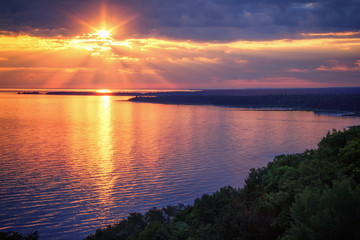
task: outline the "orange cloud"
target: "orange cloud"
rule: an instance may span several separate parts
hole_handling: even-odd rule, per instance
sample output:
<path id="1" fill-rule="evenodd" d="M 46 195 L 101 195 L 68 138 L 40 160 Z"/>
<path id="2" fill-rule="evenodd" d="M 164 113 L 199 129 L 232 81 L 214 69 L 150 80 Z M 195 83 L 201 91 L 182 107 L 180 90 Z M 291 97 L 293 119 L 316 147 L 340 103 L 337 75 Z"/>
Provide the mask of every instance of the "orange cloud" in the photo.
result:
<path id="1" fill-rule="evenodd" d="M 266 41 L 205 42 L 181 41 L 166 39 L 146 38 L 138 39 L 134 38 L 119 40 L 110 36 L 100 37 L 96 34 L 86 34 L 71 38 L 59 37 L 49 38 L 37 37 L 26 35 L 15 35 L 7 32 L 0 34 L 0 82 L 2 87 L 9 86 L 15 82 L 17 86 L 30 87 L 79 87 L 86 88 L 99 87 L 104 88 L 143 87 L 195 87 L 215 87 L 219 86 L 242 87 L 242 82 L 230 79 L 242 79 L 248 82 L 246 86 L 271 87 L 271 80 L 275 86 L 298 86 L 290 81 L 276 81 L 272 76 L 277 76 L 281 79 L 288 78 L 291 73 L 304 73 L 301 77 L 312 79 L 309 69 L 316 69 L 319 74 L 326 71 L 343 72 L 360 70 L 360 59 L 352 64 L 339 64 L 346 61 L 329 62 L 321 65 L 329 58 L 337 59 L 346 58 L 352 59 L 360 55 L 360 38 L 343 38 L 339 37 L 329 38 L 315 38 L 291 40 L 285 39 Z M 298 85 L 313 86 L 308 82 L 297 80 Z M 211 83 L 211 79 L 215 79 L 218 83 Z M 17 78 L 13 82 L 8 79 Z M 255 81 L 251 79 L 260 79 Z"/>
<path id="2" fill-rule="evenodd" d="M 246 63 L 249 61 L 241 59 L 238 59 L 234 61 L 237 63 Z"/>
<path id="3" fill-rule="evenodd" d="M 308 37 L 307 36 L 313 37 L 317 37 L 317 36 L 321 37 L 334 36 L 338 37 L 351 36 L 355 36 L 360 35 L 360 31 L 355 32 L 351 32 L 352 31 L 348 32 L 336 32 L 320 33 L 300 33 L 301 37 L 302 36 Z"/>
<path id="4" fill-rule="evenodd" d="M 340 64 L 336 61 L 329 61 L 330 65 L 331 66 L 323 65 L 322 65 L 315 70 L 322 71 L 345 71 L 343 72 L 352 71 L 360 71 L 360 60 L 356 60 L 358 61 L 355 61 L 353 66 L 350 66 L 352 67 L 346 65 Z"/>
<path id="5" fill-rule="evenodd" d="M 0 72 L 17 71 L 22 71 L 41 72 L 56 72 L 60 71 L 67 72 L 73 72 L 76 70 L 82 69 L 80 68 L 58 68 L 40 67 L 0 67 Z M 88 68 L 83 68 L 84 70 L 88 70 Z"/>
<path id="6" fill-rule="evenodd" d="M 304 73 L 309 71 L 306 69 L 293 69 L 295 68 L 286 70 L 288 72 L 304 72 Z"/>
<path id="7" fill-rule="evenodd" d="M 201 52 L 214 51 L 220 51 L 230 54 L 238 50 L 267 50 L 278 49 L 315 48 L 326 49 L 335 47 L 342 48 L 346 46 L 355 47 L 360 47 L 360 38 L 354 38 L 339 39 L 333 38 L 310 39 L 290 40 L 286 39 L 267 41 L 238 41 L 226 43 L 199 42 L 183 41 L 167 40 L 150 38 L 148 39 L 128 39 L 119 41 L 111 38 L 100 38 L 90 34 L 70 38 L 43 38 L 26 35 L 11 36 L 9 35 L 0 35 L 0 39 L 1 51 L 15 51 L 50 50 L 73 49 L 82 49 L 90 51 L 105 51 L 114 48 L 127 48 L 130 50 L 144 53 L 159 50 L 167 52 L 176 52 L 197 51 Z"/>

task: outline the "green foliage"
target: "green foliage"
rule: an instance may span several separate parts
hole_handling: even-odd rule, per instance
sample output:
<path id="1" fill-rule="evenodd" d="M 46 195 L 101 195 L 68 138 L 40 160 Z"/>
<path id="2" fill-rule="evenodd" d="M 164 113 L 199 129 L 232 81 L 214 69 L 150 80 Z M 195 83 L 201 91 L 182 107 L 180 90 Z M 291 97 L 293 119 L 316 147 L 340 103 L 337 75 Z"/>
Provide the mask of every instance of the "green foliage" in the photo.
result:
<path id="1" fill-rule="evenodd" d="M 332 188 L 328 187 L 321 193 L 319 189 L 311 189 L 307 188 L 303 193 L 299 194 L 290 211 L 293 218 L 293 222 L 290 228 L 286 230 L 283 239 L 359 239 L 360 235 L 360 223 L 358 219 L 360 215 L 360 204 L 359 206 L 360 193 L 359 188 L 352 189 L 349 179 L 347 179 L 340 181 L 334 181 Z"/>
<path id="2" fill-rule="evenodd" d="M 190 235 L 190 226 L 185 223 L 186 222 L 179 221 L 177 222 L 175 222 L 170 225 L 170 233 L 171 231 L 170 239 L 175 240 L 187 240 Z"/>
<path id="3" fill-rule="evenodd" d="M 358 139 L 355 139 L 348 141 L 347 145 L 340 149 L 339 154 L 339 159 L 344 169 L 346 174 L 355 180 L 359 183 L 360 181 L 360 137 L 356 138 Z"/>
<path id="4" fill-rule="evenodd" d="M 155 221 L 154 222 L 150 222 L 146 227 L 139 235 L 139 239 L 142 240 L 165 240 L 169 239 L 168 234 L 168 232 L 166 228 L 161 222 Z"/>
<path id="5" fill-rule="evenodd" d="M 0 240 L 38 240 L 39 238 L 38 232 L 36 231 L 25 236 L 17 232 L 9 231 L 7 232 L 0 232 Z"/>
<path id="6" fill-rule="evenodd" d="M 153 208 L 143 215 L 135 212 L 117 224 L 98 230 L 86 239 L 168 239 L 173 240 L 210 239 L 360 239 L 360 188 L 360 126 L 341 131 L 334 131 L 326 135 L 319 144 L 317 150 L 308 150 L 303 153 L 278 156 L 264 168 L 251 169 L 243 189 L 235 189 L 229 186 L 225 187 L 210 195 L 206 194 L 194 201 L 193 205 L 185 207 L 181 205 L 162 209 Z"/>
<path id="7" fill-rule="evenodd" d="M 200 199 L 196 199 L 193 206 L 188 206 L 184 213 L 180 213 L 174 220 L 174 223 L 183 226 L 186 230 L 190 229 L 189 236 L 190 239 L 222 239 L 220 238 L 231 239 L 240 236 L 242 231 L 239 223 L 243 217 L 240 211 L 241 209 L 241 202 L 239 201 L 240 195 L 240 191 L 229 186 L 223 188 L 211 195 L 203 195 Z"/>
<path id="8" fill-rule="evenodd" d="M 178 212 L 184 208 L 183 204 L 176 206 L 169 206 L 165 208 L 161 209 L 153 208 L 148 211 L 144 215 L 140 213 L 132 213 L 125 219 L 116 224 L 107 227 L 102 229 L 97 229 L 95 234 L 89 235 L 86 240 L 115 240 L 148 239 L 153 239 L 154 235 L 157 239 L 168 239 L 168 226 L 171 222 L 173 218 Z"/>

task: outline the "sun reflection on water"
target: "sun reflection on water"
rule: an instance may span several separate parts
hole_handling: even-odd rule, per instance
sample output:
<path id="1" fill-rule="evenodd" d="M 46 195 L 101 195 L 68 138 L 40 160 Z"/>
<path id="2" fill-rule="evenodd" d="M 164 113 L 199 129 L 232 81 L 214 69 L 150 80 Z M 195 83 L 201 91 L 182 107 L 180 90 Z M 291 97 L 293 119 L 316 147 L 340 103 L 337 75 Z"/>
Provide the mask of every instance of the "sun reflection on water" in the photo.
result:
<path id="1" fill-rule="evenodd" d="M 112 135 L 111 111 L 111 103 L 110 96 L 101 96 L 102 101 L 99 102 L 98 109 L 98 134 L 98 145 L 100 154 L 102 157 L 104 161 L 102 162 L 107 163 L 112 159 L 113 149 L 112 144 L 113 146 L 111 134 Z M 104 169 L 108 169 L 110 167 L 108 166 L 104 166 Z"/>
<path id="2" fill-rule="evenodd" d="M 97 182 L 98 186 L 99 201 L 102 203 L 100 206 L 108 205 L 108 204 L 112 205 L 113 200 L 111 194 L 112 194 L 115 182 L 115 178 L 113 176 L 114 166 L 112 133 L 113 131 L 111 119 L 111 104 L 112 104 L 110 96 L 102 96 L 99 102 L 98 107 L 97 117 L 98 121 L 98 128 L 97 137 L 97 145 L 98 151 L 100 158 L 96 159 L 98 168 Z M 105 218 L 109 217 L 107 211 L 100 211 L 99 219 L 103 217 Z M 105 214 L 105 216 L 101 215 Z"/>
<path id="3" fill-rule="evenodd" d="M 94 221 L 103 222 L 103 224 L 107 224 L 106 220 L 111 219 L 112 209 L 108 206 L 115 206 L 113 194 L 116 181 L 116 177 L 114 177 L 115 165 L 114 151 L 112 114 L 113 100 L 111 96 L 103 96 L 77 97 L 72 98 L 72 121 L 77 123 L 78 128 L 71 130 L 73 139 L 69 142 L 78 143 L 71 146 L 72 152 L 71 158 L 68 164 L 69 168 L 69 174 L 74 175 L 75 180 L 72 184 L 75 192 L 81 191 L 83 195 L 88 196 L 91 201 L 86 200 L 83 204 L 83 208 L 76 215 L 85 217 L 91 213 L 95 215 L 87 221 Z M 87 126 L 82 123 L 88 122 L 92 124 Z M 74 204 L 78 204 L 75 200 Z"/>

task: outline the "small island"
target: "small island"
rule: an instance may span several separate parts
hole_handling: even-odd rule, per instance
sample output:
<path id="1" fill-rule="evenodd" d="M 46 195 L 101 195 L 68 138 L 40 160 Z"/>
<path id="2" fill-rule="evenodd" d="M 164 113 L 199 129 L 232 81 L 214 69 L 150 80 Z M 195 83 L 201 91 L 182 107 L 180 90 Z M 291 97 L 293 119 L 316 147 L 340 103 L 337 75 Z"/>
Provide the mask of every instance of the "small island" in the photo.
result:
<path id="1" fill-rule="evenodd" d="M 36 91 L 25 91 L 21 92 L 16 93 L 18 94 L 42 94 L 40 92 Z"/>

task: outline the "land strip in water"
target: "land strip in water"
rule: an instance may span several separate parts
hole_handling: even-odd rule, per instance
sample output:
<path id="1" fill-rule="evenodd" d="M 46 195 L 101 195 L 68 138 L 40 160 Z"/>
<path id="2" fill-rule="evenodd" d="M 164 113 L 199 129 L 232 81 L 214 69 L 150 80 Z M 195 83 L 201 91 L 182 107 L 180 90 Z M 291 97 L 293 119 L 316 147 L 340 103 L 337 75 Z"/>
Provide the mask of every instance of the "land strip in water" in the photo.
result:
<path id="1" fill-rule="evenodd" d="M 20 94 L 35 94 L 62 95 L 107 96 L 129 96 L 128 101 L 164 104 L 199 105 L 207 105 L 242 108 L 256 110 L 293 110 L 312 111 L 320 113 L 333 113 L 344 116 L 360 116 L 360 88 L 315 88 L 307 89 L 233 89 L 229 90 L 223 89 L 208 90 L 164 91 L 143 90 L 99 92 L 97 91 L 53 91 L 43 92 L 39 91 L 21 92 L 17 92 Z"/>
<path id="2" fill-rule="evenodd" d="M 137 102 L 157 103 L 166 104 L 210 105 L 242 108 L 267 110 L 305 110 L 317 112 L 330 112 L 345 115 L 354 115 L 359 116 L 360 110 L 360 93 L 359 89 L 304 89 L 300 90 L 296 89 L 288 89 L 284 90 L 280 89 L 274 90 L 207 90 L 195 92 L 179 92 L 157 93 L 149 95 L 138 95 L 128 101 Z"/>

